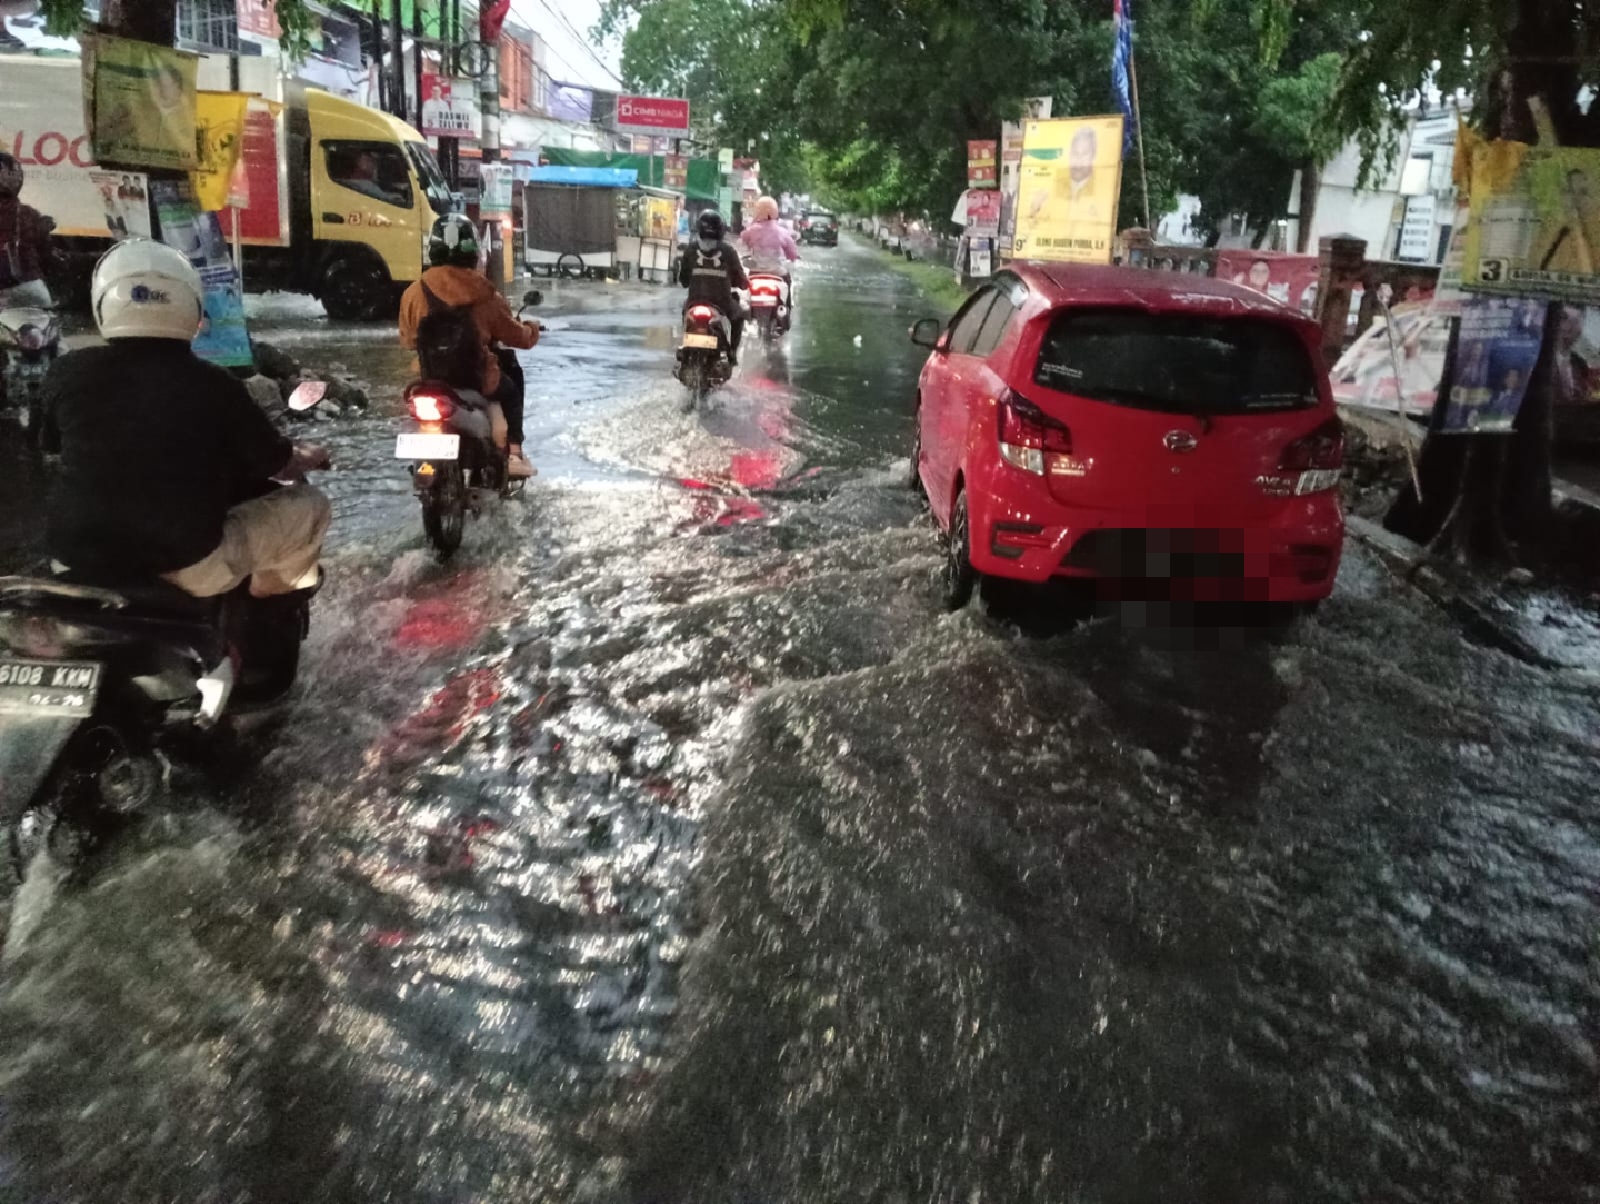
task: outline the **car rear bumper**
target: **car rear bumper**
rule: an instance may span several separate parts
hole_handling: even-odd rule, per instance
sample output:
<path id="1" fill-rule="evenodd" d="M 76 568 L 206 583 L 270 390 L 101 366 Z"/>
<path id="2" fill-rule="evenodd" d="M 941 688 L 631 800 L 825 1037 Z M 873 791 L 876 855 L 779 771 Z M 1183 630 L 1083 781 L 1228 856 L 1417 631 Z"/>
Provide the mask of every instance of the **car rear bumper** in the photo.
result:
<path id="1" fill-rule="evenodd" d="M 1103 583 L 1096 590 L 1107 600 L 1298 602 L 1320 600 L 1330 594 L 1342 554 L 1344 519 L 1337 491 L 1283 502 L 1269 517 L 1152 512 L 1150 507 L 1102 510 L 1071 507 L 1037 497 L 971 496 L 972 566 L 985 575 L 1038 583 L 1057 578 L 1089 578 Z"/>

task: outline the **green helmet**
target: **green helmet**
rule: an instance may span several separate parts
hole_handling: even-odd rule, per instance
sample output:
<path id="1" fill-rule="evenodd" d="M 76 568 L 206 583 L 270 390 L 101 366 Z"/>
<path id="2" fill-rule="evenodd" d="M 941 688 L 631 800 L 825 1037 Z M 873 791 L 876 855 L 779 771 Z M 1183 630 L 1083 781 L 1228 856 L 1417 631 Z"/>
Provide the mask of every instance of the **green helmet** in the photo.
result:
<path id="1" fill-rule="evenodd" d="M 450 214 L 438 218 L 433 225 L 428 242 L 428 255 L 431 266 L 477 267 L 479 261 L 480 249 L 477 232 L 469 218 L 461 214 Z"/>

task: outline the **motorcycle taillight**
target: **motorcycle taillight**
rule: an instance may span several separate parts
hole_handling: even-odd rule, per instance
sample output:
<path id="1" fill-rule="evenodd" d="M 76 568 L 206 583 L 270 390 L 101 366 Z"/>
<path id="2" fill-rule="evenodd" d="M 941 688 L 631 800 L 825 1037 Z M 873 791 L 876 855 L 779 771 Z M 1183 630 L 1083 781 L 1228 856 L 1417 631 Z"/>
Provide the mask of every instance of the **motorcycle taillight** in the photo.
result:
<path id="1" fill-rule="evenodd" d="M 691 319 L 702 322 L 711 322 L 717 317 L 717 311 L 712 306 L 704 305 L 696 305 L 689 308 L 688 314 Z"/>
<path id="2" fill-rule="evenodd" d="M 419 392 L 411 395 L 408 400 L 409 407 L 414 417 L 422 422 L 444 422 L 455 412 L 455 406 L 449 398 L 439 394 Z"/>

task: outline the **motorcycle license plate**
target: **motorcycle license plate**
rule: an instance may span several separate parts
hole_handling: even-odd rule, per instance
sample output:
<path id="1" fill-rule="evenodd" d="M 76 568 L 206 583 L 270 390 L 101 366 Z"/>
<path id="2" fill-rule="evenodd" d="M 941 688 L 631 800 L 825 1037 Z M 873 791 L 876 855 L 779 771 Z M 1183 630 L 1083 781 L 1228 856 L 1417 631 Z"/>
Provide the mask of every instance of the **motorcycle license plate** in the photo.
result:
<path id="1" fill-rule="evenodd" d="M 431 461 L 435 460 L 454 461 L 460 458 L 460 436 L 456 434 L 441 434 L 409 433 L 400 435 L 397 440 L 395 459 L 418 461 Z"/>
<path id="2" fill-rule="evenodd" d="M 93 709 L 101 676 L 101 665 L 91 662 L 63 661 L 44 661 L 0 658 L 0 714 L 55 714 L 85 716 Z"/>
<path id="3" fill-rule="evenodd" d="M 714 350 L 718 349 L 720 345 L 717 337 L 713 335 L 686 334 L 682 345 L 687 348 Z"/>

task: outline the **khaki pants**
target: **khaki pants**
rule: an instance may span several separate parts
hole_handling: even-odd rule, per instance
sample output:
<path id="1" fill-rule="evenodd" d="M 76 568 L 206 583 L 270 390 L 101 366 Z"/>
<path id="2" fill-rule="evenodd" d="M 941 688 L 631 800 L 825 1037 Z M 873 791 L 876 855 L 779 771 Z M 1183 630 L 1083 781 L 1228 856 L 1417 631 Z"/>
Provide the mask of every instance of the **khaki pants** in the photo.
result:
<path id="1" fill-rule="evenodd" d="M 331 505 L 324 494 L 303 482 L 233 507 L 227 514 L 222 544 L 201 562 L 163 575 L 164 579 L 195 596 L 210 597 L 229 592 L 249 577 L 253 597 L 272 597 L 315 585 L 322 542 L 331 519 Z"/>

